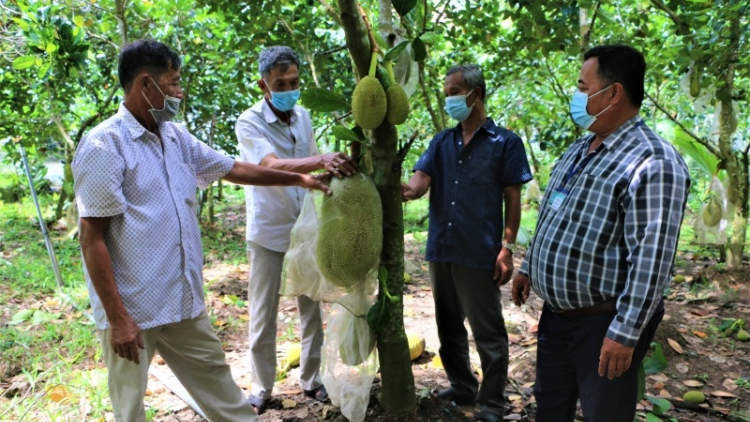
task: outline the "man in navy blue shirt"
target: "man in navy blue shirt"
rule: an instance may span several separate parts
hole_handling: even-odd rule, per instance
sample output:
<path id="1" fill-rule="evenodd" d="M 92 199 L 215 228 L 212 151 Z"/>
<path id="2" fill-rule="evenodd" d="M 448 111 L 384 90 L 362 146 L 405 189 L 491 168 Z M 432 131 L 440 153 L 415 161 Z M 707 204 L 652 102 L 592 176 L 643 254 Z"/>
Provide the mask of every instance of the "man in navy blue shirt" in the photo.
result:
<path id="1" fill-rule="evenodd" d="M 459 65 L 447 71 L 444 87 L 446 98 L 445 110 L 458 123 L 456 127 L 438 133 L 416 165 L 408 184 L 402 186 L 403 201 L 419 198 L 430 190 L 429 230 L 426 259 L 430 262 L 430 275 L 433 288 L 441 358 L 451 386 L 437 393 L 437 397 L 468 405 L 479 403 L 480 409 L 475 421 L 493 422 L 502 420 L 508 363 L 508 339 L 501 308 L 499 287 L 509 282 L 514 268 L 512 257 L 521 216 L 521 186 L 532 178 L 522 141 L 516 134 L 495 124 L 485 111 L 486 84 L 480 67 L 476 65 Z M 471 369 L 469 358 L 468 335 L 463 323 L 468 318 L 480 358 L 484 377 L 481 388 Z"/>

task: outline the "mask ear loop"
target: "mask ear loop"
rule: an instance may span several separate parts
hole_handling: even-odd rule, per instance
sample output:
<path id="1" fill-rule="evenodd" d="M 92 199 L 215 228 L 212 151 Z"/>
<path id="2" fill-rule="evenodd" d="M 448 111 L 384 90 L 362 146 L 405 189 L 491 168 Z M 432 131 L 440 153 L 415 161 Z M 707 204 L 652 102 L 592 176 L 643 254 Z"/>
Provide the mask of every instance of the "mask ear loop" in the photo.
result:
<path id="1" fill-rule="evenodd" d="M 166 99 L 167 97 L 161 90 L 158 85 L 149 74 L 148 76 L 150 80 L 151 78 L 151 80 L 157 89 L 165 98 Z M 143 91 L 141 91 L 142 95 L 147 102 L 148 102 L 152 109 L 156 110 L 156 109 L 148 99 L 145 95 Z M 166 108 L 166 100 L 163 108 L 163 109 Z"/>
<path id="2" fill-rule="evenodd" d="M 466 94 L 465 98 L 469 96 L 478 86 L 473 88 L 469 91 L 470 92 Z M 476 103 L 477 99 L 475 99 L 474 103 L 468 108 L 472 109 Z"/>

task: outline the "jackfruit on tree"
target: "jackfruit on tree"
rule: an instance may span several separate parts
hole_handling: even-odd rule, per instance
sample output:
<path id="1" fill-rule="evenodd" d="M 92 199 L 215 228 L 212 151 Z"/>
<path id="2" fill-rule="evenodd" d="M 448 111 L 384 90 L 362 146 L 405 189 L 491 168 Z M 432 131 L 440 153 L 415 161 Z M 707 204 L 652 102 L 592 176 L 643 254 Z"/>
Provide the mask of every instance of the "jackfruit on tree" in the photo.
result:
<path id="1" fill-rule="evenodd" d="M 343 337 L 339 346 L 339 355 L 343 363 L 350 366 L 356 366 L 361 364 L 371 354 L 375 347 L 377 337 L 374 331 L 367 326 L 364 326 L 364 332 L 360 333 L 358 329 L 351 330 L 348 335 Z M 368 337 L 360 339 L 362 335 Z M 363 328 L 358 325 L 357 328 Z"/>
<path id="2" fill-rule="evenodd" d="M 321 272 L 330 282 L 339 287 L 350 288 L 366 279 L 367 275 L 378 266 L 383 241 L 382 224 L 383 217 L 380 196 L 372 180 L 361 172 L 352 176 L 340 179 L 334 178 L 330 184 L 332 195 L 324 197 L 321 206 L 319 232 L 316 247 L 316 258 Z"/>
<path id="3" fill-rule="evenodd" d="M 694 66 L 691 71 L 689 79 L 690 81 L 689 91 L 691 96 L 695 98 L 699 96 L 700 92 L 700 75 L 698 70 Z"/>
<path id="4" fill-rule="evenodd" d="M 397 125 L 404 123 L 407 119 L 409 114 L 410 108 L 408 96 L 402 86 L 395 82 L 392 69 L 392 65 L 389 61 L 386 65 L 390 81 L 390 84 L 387 89 L 386 93 L 387 99 L 387 110 L 386 119 L 390 124 Z"/>
<path id="5" fill-rule="evenodd" d="M 721 199 L 715 195 L 711 195 L 707 203 L 704 207 L 702 212 L 702 216 L 704 224 L 709 227 L 716 226 L 720 222 L 722 214 L 722 206 Z"/>
<path id="6" fill-rule="evenodd" d="M 386 116 L 387 110 L 387 97 L 384 89 L 379 80 L 375 76 L 375 70 L 377 66 L 377 51 L 373 55 L 369 75 L 362 78 L 355 88 L 352 97 L 352 114 L 357 124 L 363 129 L 374 129 L 381 125 Z"/>

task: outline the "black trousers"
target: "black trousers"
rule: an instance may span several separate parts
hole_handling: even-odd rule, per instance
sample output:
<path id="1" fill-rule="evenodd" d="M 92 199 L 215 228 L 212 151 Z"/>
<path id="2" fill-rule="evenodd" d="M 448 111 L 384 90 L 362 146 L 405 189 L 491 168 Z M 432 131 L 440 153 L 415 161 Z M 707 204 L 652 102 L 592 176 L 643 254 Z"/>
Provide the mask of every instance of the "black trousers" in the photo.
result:
<path id="1" fill-rule="evenodd" d="M 452 388 L 460 395 L 466 397 L 475 397 L 481 411 L 488 412 L 496 415 L 501 419 L 504 412 L 504 392 L 507 380 L 508 362 L 508 337 L 502 312 L 500 292 L 494 280 L 492 271 L 481 271 L 446 263 L 438 263 L 430 262 L 430 270 L 439 340 L 441 344 L 439 351 L 443 365 Z M 468 334 L 464 324 L 467 318 L 470 325 L 482 366 L 483 378 L 481 387 L 470 366 Z"/>
<path id="2" fill-rule="evenodd" d="M 635 416 L 637 397 L 637 373 L 658 325 L 664 316 L 663 300 L 654 315 L 645 328 L 635 348 L 631 366 L 624 374 L 612 380 L 598 375 L 599 359 L 602 345 L 608 329 L 617 312 L 613 311 L 595 315 L 566 318 L 555 313 L 545 304 L 539 325 L 538 337 L 537 372 L 534 393 L 537 404 L 537 422 L 574 422 L 577 400 L 580 399 L 585 422 L 632 422 Z"/>

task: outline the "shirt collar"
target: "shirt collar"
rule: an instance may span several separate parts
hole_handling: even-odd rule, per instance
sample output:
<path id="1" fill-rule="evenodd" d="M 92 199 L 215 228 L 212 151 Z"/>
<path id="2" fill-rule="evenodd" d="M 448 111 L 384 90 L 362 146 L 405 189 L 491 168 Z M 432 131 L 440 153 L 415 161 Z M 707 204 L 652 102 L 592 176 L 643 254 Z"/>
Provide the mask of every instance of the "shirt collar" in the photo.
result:
<path id="1" fill-rule="evenodd" d="M 624 123 L 619 127 L 602 142 L 603 147 L 606 149 L 613 149 L 617 147 L 626 137 L 629 132 L 636 127 L 644 124 L 639 114 L 636 115 Z"/>
<path id="2" fill-rule="evenodd" d="M 274 112 L 265 97 L 261 101 L 261 112 L 263 117 L 267 124 L 272 124 L 275 122 L 280 120 Z M 291 110 L 290 123 L 294 123 L 297 119 L 299 112 L 297 109 L 297 105 Z"/>
<path id="3" fill-rule="evenodd" d="M 477 132 L 481 129 L 486 130 L 491 136 L 495 136 L 497 131 L 497 127 L 492 118 L 488 117 L 485 122 L 477 131 Z M 452 129 L 460 133 L 462 132 L 462 128 L 461 121 Z"/>
<path id="4" fill-rule="evenodd" d="M 132 139 L 137 140 L 146 138 L 150 134 L 154 136 L 136 119 L 123 103 L 121 103 L 118 110 L 117 115 L 119 117 L 124 121 Z M 165 123 L 157 123 L 162 140 L 167 140 L 173 138 L 172 126 Z"/>

